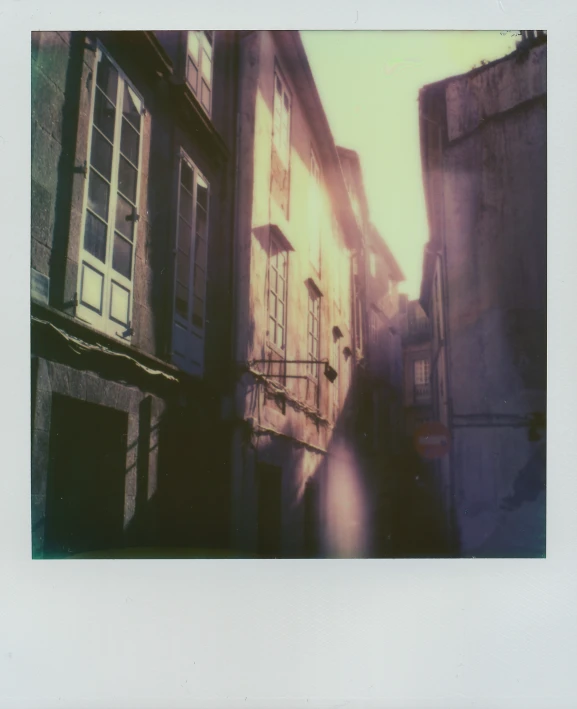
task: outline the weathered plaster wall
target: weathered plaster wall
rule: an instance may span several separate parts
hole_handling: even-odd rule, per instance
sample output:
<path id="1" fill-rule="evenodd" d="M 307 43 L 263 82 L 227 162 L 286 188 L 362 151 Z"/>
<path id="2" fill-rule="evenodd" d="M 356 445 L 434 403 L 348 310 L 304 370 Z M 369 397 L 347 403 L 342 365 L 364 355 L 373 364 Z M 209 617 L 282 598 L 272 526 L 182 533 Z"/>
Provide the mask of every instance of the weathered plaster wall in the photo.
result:
<path id="1" fill-rule="evenodd" d="M 310 206 L 309 202 L 311 150 L 320 156 L 314 133 L 293 81 L 291 62 L 297 59 L 283 56 L 270 32 L 258 32 L 248 36 L 242 41 L 239 208 L 237 231 L 237 355 L 240 362 L 267 358 L 270 350 L 267 341 L 268 313 L 268 258 L 271 224 L 277 225 L 288 245 L 288 286 L 286 344 L 286 360 L 307 359 L 308 293 L 307 280 L 311 277 L 321 293 L 320 338 L 320 358 L 332 358 L 333 327 L 338 325 L 343 335 L 339 342 L 339 376 L 334 385 L 325 379 L 320 368 L 319 410 L 322 420 L 317 422 L 300 410 L 303 404 L 311 405 L 309 379 L 286 379 L 288 395 L 283 411 L 273 402 L 264 398 L 264 386 L 247 373 L 240 378 L 236 397 L 237 413 L 258 428 L 271 429 L 290 438 L 261 433 L 256 444 L 248 445 L 240 432 L 236 434 L 235 448 L 234 500 L 235 512 L 234 533 L 236 547 L 255 551 L 257 489 L 254 478 L 257 461 L 283 466 L 282 513 L 283 553 L 290 556 L 303 554 L 303 522 L 302 497 L 307 479 L 312 476 L 324 480 L 321 470 L 326 463 L 325 452 L 332 438 L 334 389 L 338 386 L 340 407 L 346 402 L 351 379 L 348 370 L 352 364 L 343 355 L 344 347 L 351 347 L 350 260 L 341 228 L 333 212 L 321 161 L 322 211 L 320 273 L 309 261 Z M 279 67 L 291 93 L 291 143 L 289 204 L 286 216 L 271 187 L 274 74 L 275 66 Z M 331 516 L 331 524 L 337 524 L 338 510 L 325 507 L 319 511 L 319 521 Z M 305 365 L 287 365 L 287 374 L 303 374 Z M 362 555 L 362 543 L 351 545 Z M 336 542 L 330 547 L 334 554 L 339 554 Z M 358 471 L 351 469 L 350 475 L 354 477 Z M 311 447 L 303 450 L 303 442 Z M 264 372 L 266 365 L 257 365 Z"/>
<path id="2" fill-rule="evenodd" d="M 455 429 L 452 462 L 456 476 L 462 553 L 472 553 L 491 533 L 497 523 L 499 504 L 532 454 L 535 444 L 528 441 L 527 430 L 505 427 L 494 418 L 507 414 L 525 416 L 536 410 L 545 410 L 546 362 L 546 154 L 545 57 L 546 45 L 532 50 L 527 58 L 512 58 L 471 77 L 461 77 L 447 84 L 446 93 L 449 140 L 444 157 L 444 212 L 447 256 L 451 394 Z M 472 414 L 486 421 L 483 428 L 472 420 Z"/>

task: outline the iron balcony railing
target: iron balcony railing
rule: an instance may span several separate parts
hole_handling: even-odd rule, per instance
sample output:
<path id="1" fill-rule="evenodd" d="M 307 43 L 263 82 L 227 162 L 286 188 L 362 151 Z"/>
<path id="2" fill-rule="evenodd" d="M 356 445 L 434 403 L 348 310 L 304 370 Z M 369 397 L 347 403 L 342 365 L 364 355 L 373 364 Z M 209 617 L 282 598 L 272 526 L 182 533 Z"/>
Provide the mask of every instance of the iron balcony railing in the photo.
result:
<path id="1" fill-rule="evenodd" d="M 414 384 L 414 397 L 415 403 L 426 403 L 430 400 L 431 396 L 431 388 L 430 382 L 425 384 Z"/>

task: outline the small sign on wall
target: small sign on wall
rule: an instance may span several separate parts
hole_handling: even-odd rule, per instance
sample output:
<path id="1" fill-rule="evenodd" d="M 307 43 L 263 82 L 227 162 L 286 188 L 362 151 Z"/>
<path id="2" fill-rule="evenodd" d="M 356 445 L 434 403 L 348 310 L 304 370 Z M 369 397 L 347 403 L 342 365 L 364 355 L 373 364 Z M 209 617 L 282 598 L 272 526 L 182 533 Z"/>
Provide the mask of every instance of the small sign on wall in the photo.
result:
<path id="1" fill-rule="evenodd" d="M 415 448 L 422 457 L 428 459 L 435 459 L 444 457 L 449 451 L 451 440 L 450 430 L 443 424 L 437 421 L 424 422 L 415 432 L 414 437 Z"/>

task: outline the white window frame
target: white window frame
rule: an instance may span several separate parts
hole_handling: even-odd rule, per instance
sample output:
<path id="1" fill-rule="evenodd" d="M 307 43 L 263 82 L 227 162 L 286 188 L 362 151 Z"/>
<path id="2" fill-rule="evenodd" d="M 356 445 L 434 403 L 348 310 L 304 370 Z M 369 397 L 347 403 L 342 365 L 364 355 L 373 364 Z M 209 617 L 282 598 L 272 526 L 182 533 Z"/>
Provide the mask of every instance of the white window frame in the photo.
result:
<path id="1" fill-rule="evenodd" d="M 414 384 L 417 386 L 422 386 L 430 384 L 430 360 L 426 358 L 422 358 L 414 361 L 413 369 L 414 373 Z"/>
<path id="2" fill-rule="evenodd" d="M 172 352 L 172 360 L 176 366 L 193 375 L 202 375 L 204 371 L 204 354 L 206 319 L 206 309 L 208 278 L 208 251 L 210 239 L 210 184 L 182 147 L 178 154 L 177 192 L 174 247 L 174 270 L 172 300 L 173 307 Z M 192 191 L 191 195 L 192 209 L 192 221 L 190 225 L 190 238 L 188 260 L 188 289 L 186 318 L 177 308 L 177 297 L 179 269 L 178 267 L 179 253 L 186 255 L 180 248 L 179 233 L 181 218 L 181 187 L 183 162 L 192 172 Z M 207 188 L 206 229 L 204 259 L 202 264 L 197 262 L 198 216 L 198 183 Z M 202 312 L 202 325 L 198 325 L 194 320 L 194 299 L 200 297 L 196 291 L 196 271 L 197 267 L 204 272 L 204 288 L 202 294 L 203 303 Z"/>
<path id="3" fill-rule="evenodd" d="M 288 171 L 290 164 L 292 101 L 291 94 L 278 66 L 276 66 L 274 71 L 273 98 L 273 142 L 276 152 L 284 166 Z M 281 89 L 279 93 L 278 89 L 279 84 Z M 278 96 L 280 92 L 280 104 Z"/>
<path id="4" fill-rule="evenodd" d="M 267 324 L 267 343 L 279 352 L 284 354 L 286 352 L 287 332 L 288 274 L 288 252 L 285 246 L 279 238 L 271 231 L 270 235 L 268 261 L 268 273 Z M 279 277 L 284 280 L 284 299 L 280 296 L 276 284 L 273 289 L 272 279 L 274 273 L 276 282 Z M 282 303 L 283 309 L 282 323 L 278 318 L 278 302 Z M 282 343 L 278 345 L 277 338 L 277 331 L 279 328 L 283 331 Z M 280 274 L 278 266 L 278 259 L 282 254 L 283 264 L 283 274 Z M 274 304 L 274 315 L 271 311 L 271 300 Z M 271 320 L 274 324 L 274 330 L 271 332 Z M 273 248 L 277 250 L 273 256 Z M 276 266 L 274 259 L 276 257 Z"/>
<path id="5" fill-rule="evenodd" d="M 88 131 L 87 168 L 82 210 L 79 251 L 76 316 L 109 335 L 130 343 L 133 332 L 132 321 L 135 269 L 138 234 L 138 214 L 142 175 L 142 160 L 145 113 L 143 98 L 119 66 L 101 44 L 97 41 L 91 89 L 91 105 Z M 133 227 L 130 278 L 112 268 L 113 261 L 119 186 L 119 172 L 121 153 L 121 135 L 123 116 L 124 87 L 128 88 L 132 99 L 141 115 L 138 143 L 138 164 L 132 166 L 136 168 L 137 175 L 133 208 Z M 96 129 L 109 144 L 110 140 L 94 123 L 97 91 L 105 92 L 97 86 L 98 64 L 103 56 L 112 65 L 119 76 L 116 91 L 115 118 L 113 130 L 110 181 L 92 165 L 93 134 Z M 106 226 L 106 246 L 104 262 L 85 248 L 84 244 L 87 215 L 89 211 L 102 222 L 102 217 L 89 208 L 89 190 L 91 179 L 91 170 L 109 185 L 109 193 Z M 88 279 L 100 278 L 100 307 L 88 300 Z M 122 320 L 113 300 L 113 287 L 118 294 L 127 293 L 126 317 Z M 127 162 L 131 162 L 126 155 L 121 155 Z M 131 202 L 124 194 L 125 201 Z"/>
<path id="6" fill-rule="evenodd" d="M 211 116 L 213 86 L 214 42 L 215 35 L 214 31 L 198 30 L 188 30 L 186 37 L 186 54 L 184 74 L 186 82 L 206 112 Z M 196 80 L 194 81 L 189 70 L 190 62 L 196 72 Z M 205 84 L 208 92 L 208 102 L 204 101 L 203 84 Z M 210 64 L 208 72 L 205 67 Z M 196 46 L 196 57 L 193 51 Z"/>

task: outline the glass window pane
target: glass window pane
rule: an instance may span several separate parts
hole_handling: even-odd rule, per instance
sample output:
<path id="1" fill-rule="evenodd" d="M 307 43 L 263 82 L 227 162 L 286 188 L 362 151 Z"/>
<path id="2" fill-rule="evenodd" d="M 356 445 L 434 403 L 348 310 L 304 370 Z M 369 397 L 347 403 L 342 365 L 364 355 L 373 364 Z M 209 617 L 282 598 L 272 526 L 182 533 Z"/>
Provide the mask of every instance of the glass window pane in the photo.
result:
<path id="1" fill-rule="evenodd" d="M 84 240 L 84 249 L 104 263 L 106 259 L 106 252 L 107 230 L 106 224 L 89 212 L 87 210 L 86 217 Z"/>
<path id="2" fill-rule="evenodd" d="M 192 194 L 193 188 L 193 172 L 191 168 L 185 160 L 181 160 L 181 182 L 184 187 Z"/>
<path id="3" fill-rule="evenodd" d="M 210 58 L 206 51 L 203 51 L 202 62 L 202 75 L 204 80 L 206 81 L 207 87 L 211 86 L 212 63 Z"/>
<path id="4" fill-rule="evenodd" d="M 197 183 L 197 203 L 200 204 L 206 211 L 208 208 L 208 185 L 199 175 Z"/>
<path id="5" fill-rule="evenodd" d="M 207 110 L 210 110 L 210 99 L 211 93 L 210 89 L 204 80 L 202 82 L 202 88 L 201 101 L 204 106 Z"/>
<path id="6" fill-rule="evenodd" d="M 181 186 L 180 191 L 180 199 L 179 212 L 182 217 L 191 225 L 193 220 L 192 209 L 193 204 L 192 199 L 192 195 Z"/>
<path id="7" fill-rule="evenodd" d="M 137 131 L 140 131 L 141 123 L 141 102 L 131 88 L 125 83 L 124 87 L 123 108 L 123 115 L 132 125 Z"/>
<path id="8" fill-rule="evenodd" d="M 279 296 L 283 301 L 286 300 L 286 286 L 285 281 L 279 274 L 278 285 L 277 283 L 278 294 Z"/>
<path id="9" fill-rule="evenodd" d="M 199 204 L 196 217 L 197 221 L 196 228 L 196 232 L 200 237 L 205 239 L 207 235 L 207 216 L 205 211 Z"/>
<path id="10" fill-rule="evenodd" d="M 282 94 L 282 85 L 279 77 L 277 76 L 275 77 L 276 81 L 275 83 L 276 91 L 277 93 Z"/>
<path id="11" fill-rule="evenodd" d="M 132 222 L 133 206 L 119 195 L 117 198 L 116 221 L 116 229 L 129 239 L 131 242 L 133 239 L 133 229 L 134 223 Z"/>
<path id="12" fill-rule="evenodd" d="M 94 118 L 94 123 L 110 141 L 113 141 L 114 134 L 115 114 L 115 106 L 97 89 L 95 93 Z"/>
<path id="13" fill-rule="evenodd" d="M 195 266 L 194 279 L 194 295 L 204 299 L 206 287 L 206 279 L 204 271 L 197 266 Z"/>
<path id="14" fill-rule="evenodd" d="M 274 342 L 275 340 L 276 323 L 273 317 L 269 317 L 269 324 L 268 339 Z"/>
<path id="15" fill-rule="evenodd" d="M 93 130 L 90 162 L 100 173 L 110 181 L 112 160 L 112 146 L 95 128 Z"/>
<path id="16" fill-rule="evenodd" d="M 179 220 L 178 247 L 182 252 L 188 256 L 190 255 L 191 229 L 190 225 L 185 222 L 181 217 Z"/>
<path id="17" fill-rule="evenodd" d="M 94 170 L 90 170 L 88 194 L 88 207 L 97 214 L 107 221 L 108 217 L 109 193 L 110 189 L 108 183 L 95 173 Z"/>
<path id="18" fill-rule="evenodd" d="M 118 184 L 119 190 L 133 202 L 136 202 L 137 174 L 136 170 L 134 168 L 124 157 L 120 156 L 119 165 L 119 182 Z"/>
<path id="19" fill-rule="evenodd" d="M 283 302 L 279 300 L 277 304 L 277 320 L 280 324 L 284 326 L 284 306 Z"/>
<path id="20" fill-rule="evenodd" d="M 196 64 L 198 64 L 199 50 L 199 39 L 197 31 L 188 31 L 188 53 L 194 60 Z"/>
<path id="21" fill-rule="evenodd" d="M 131 279 L 132 255 L 133 245 L 115 232 L 112 268 L 119 273 L 129 279 Z"/>
<path id="22" fill-rule="evenodd" d="M 99 60 L 97 72 L 97 84 L 102 90 L 111 100 L 115 105 L 116 101 L 118 78 L 118 72 L 105 55 L 101 55 Z"/>
<path id="23" fill-rule="evenodd" d="M 188 316 L 188 305 L 189 289 L 185 286 L 177 282 L 176 287 L 176 293 L 175 304 L 177 313 L 186 319 Z"/>
<path id="24" fill-rule="evenodd" d="M 189 57 L 187 64 L 187 80 L 195 94 L 197 92 L 198 78 L 198 71 L 197 67 Z"/>
<path id="25" fill-rule="evenodd" d="M 202 40 L 203 46 L 210 56 L 212 55 L 212 48 L 214 31 L 204 31 L 203 33 Z"/>
<path id="26" fill-rule="evenodd" d="M 197 236 L 195 243 L 195 263 L 199 265 L 204 268 L 206 267 L 207 245 L 207 241 Z"/>
<path id="27" fill-rule="evenodd" d="M 128 158 L 134 165 L 138 166 L 139 146 L 139 135 L 131 125 L 127 121 L 123 120 L 122 122 L 121 141 L 121 153 Z"/>
<path id="28" fill-rule="evenodd" d="M 188 285 L 190 270 L 190 264 L 189 257 L 181 251 L 177 251 L 176 277 L 179 282 L 184 285 Z"/>
<path id="29" fill-rule="evenodd" d="M 196 327 L 203 328 L 204 312 L 204 302 L 201 298 L 195 297 L 193 299 L 193 305 L 192 322 Z"/>
<path id="30" fill-rule="evenodd" d="M 276 318 L 276 304 L 277 300 L 275 294 L 271 291 L 269 291 L 269 314 L 272 318 Z"/>
<path id="31" fill-rule="evenodd" d="M 279 348 L 284 349 L 284 329 L 280 324 L 278 325 L 277 326 L 277 332 L 276 343 Z"/>

